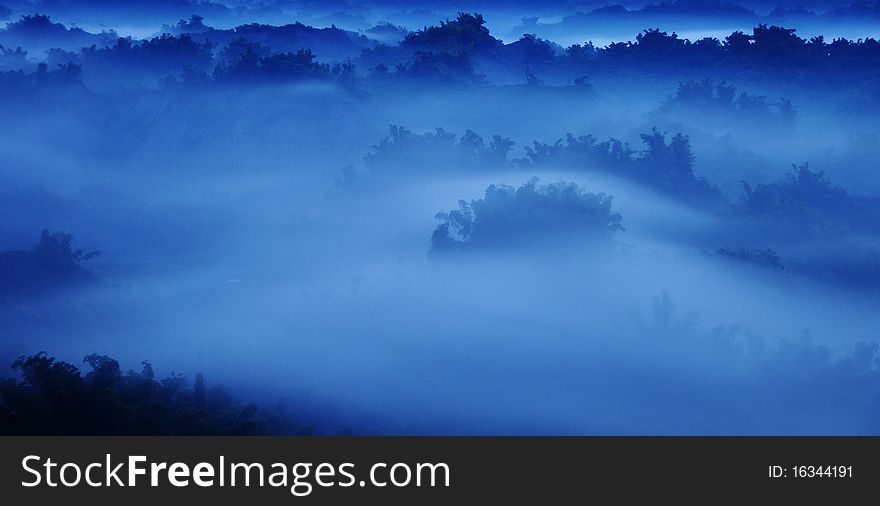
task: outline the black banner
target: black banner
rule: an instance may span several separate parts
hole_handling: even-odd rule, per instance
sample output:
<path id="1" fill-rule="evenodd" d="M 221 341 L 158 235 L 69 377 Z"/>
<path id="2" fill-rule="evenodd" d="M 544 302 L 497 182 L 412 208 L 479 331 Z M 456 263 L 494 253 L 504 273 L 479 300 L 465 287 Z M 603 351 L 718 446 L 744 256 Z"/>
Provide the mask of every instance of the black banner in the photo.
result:
<path id="1" fill-rule="evenodd" d="M 353 502 L 392 504 L 450 504 L 483 501 L 529 504 L 585 503 L 602 498 L 602 503 L 661 498 L 709 503 L 731 499 L 760 501 L 771 500 L 820 499 L 842 504 L 871 492 L 880 477 L 880 438 L 730 437 L 157 437 L 7 437 L 2 439 L 0 486 L 6 504 L 155 504 L 159 501 L 206 504 L 338 504 Z"/>

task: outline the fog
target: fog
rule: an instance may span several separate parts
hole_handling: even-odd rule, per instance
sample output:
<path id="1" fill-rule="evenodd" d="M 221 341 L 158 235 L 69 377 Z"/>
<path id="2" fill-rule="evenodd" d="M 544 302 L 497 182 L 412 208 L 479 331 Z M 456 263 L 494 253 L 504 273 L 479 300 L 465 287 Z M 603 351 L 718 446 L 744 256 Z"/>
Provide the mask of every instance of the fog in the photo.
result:
<path id="1" fill-rule="evenodd" d="M 432 63 L 409 46 L 458 44 L 438 34 L 399 43 L 366 38 L 353 57 L 295 56 L 296 48 L 241 53 L 221 61 L 229 32 L 148 49 L 146 40 L 177 22 L 172 14 L 123 16 L 110 10 L 76 22 L 88 35 L 131 36 L 134 49 L 83 50 L 89 43 L 39 39 L 16 70 L 3 65 L 0 150 L 0 247 L 4 279 L 0 298 L 0 377 L 19 377 L 7 364 L 42 350 L 87 371 L 81 357 L 93 352 L 115 358 L 126 371 L 149 359 L 158 375 L 202 373 L 209 383 L 226 385 L 236 397 L 265 407 L 285 398 L 291 415 L 324 435 L 344 429 L 359 434 L 877 434 L 877 345 L 879 322 L 880 211 L 876 140 L 877 80 L 852 78 L 879 58 L 875 42 L 813 80 L 811 63 L 780 64 L 759 53 L 730 63 L 700 66 L 668 56 L 607 56 L 579 64 L 564 48 L 587 36 L 558 35 L 549 57 L 517 48 L 512 16 L 494 21 L 486 8 L 487 31 L 472 35 L 464 18 L 457 36 L 470 41 L 468 61 Z M 71 247 L 100 255 L 65 260 L 75 277 L 47 277 L 38 263 L 15 263 L 40 243 L 43 230 L 72 234 Z M 209 25 L 223 31 L 248 21 L 280 25 L 296 20 L 240 11 Z M 400 16 L 396 7 L 372 6 L 359 14 L 368 26 Z M 306 33 L 320 44 L 368 32 L 338 24 L 352 32 Z M 706 23 L 676 28 L 680 38 L 703 38 Z M 0 33 L 5 48 L 28 44 L 28 36 Z M 716 28 L 720 39 L 739 29 L 750 33 L 756 22 Z M 299 9 L 305 24 L 332 13 Z M 825 41 L 848 33 L 837 17 Z M 607 40 L 635 42 L 635 31 Z M 253 40 L 274 40 L 268 28 Z M 522 17 L 540 9 L 524 5 Z"/>

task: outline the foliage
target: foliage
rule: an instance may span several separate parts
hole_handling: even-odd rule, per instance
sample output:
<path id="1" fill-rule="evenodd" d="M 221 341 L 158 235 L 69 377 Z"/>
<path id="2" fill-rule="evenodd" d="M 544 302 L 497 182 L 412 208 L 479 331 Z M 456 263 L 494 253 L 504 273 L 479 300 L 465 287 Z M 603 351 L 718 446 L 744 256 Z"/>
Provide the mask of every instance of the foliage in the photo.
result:
<path id="1" fill-rule="evenodd" d="M 38 244 L 29 251 L 17 250 L 0 252 L 0 296 L 16 296 L 43 291 L 49 288 L 80 283 L 96 279 L 92 272 L 84 268 L 81 264 L 98 256 L 97 252 L 84 253 L 81 249 L 74 249 L 70 246 L 74 236 L 60 232 L 51 233 L 47 230 L 43 230 Z"/>
<path id="2" fill-rule="evenodd" d="M 54 70 L 49 70 L 48 64 L 40 63 L 34 72 L 27 73 L 21 70 L 0 72 L 0 87 L 8 94 L 17 94 L 23 96 L 29 96 L 38 91 L 45 90 L 53 90 L 61 88 L 81 85 L 82 70 L 78 64 L 69 63 L 60 65 Z"/>
<path id="3" fill-rule="evenodd" d="M 485 19 L 479 14 L 472 14 L 460 12 L 455 20 L 442 21 L 438 26 L 430 26 L 409 34 L 405 38 L 401 43 L 402 48 L 424 51 L 440 51 L 452 54 L 464 53 L 469 54 L 481 51 L 496 49 L 502 45 L 501 41 L 493 37 L 485 26 Z"/>
<path id="4" fill-rule="evenodd" d="M 328 77 L 304 59 L 306 51 L 321 56 L 323 62 L 341 63 L 348 61 L 362 78 L 371 69 L 386 69 L 375 74 L 379 88 L 391 78 L 446 84 L 471 85 L 488 82 L 483 68 L 504 68 L 516 75 L 531 75 L 534 82 L 563 78 L 568 82 L 589 78 L 631 76 L 671 76 L 683 80 L 708 77 L 732 80 L 760 78 L 764 81 L 796 81 L 807 88 L 871 89 L 870 81 L 880 78 L 880 42 L 873 38 L 850 40 L 839 38 L 827 43 L 823 37 L 800 38 L 794 29 L 758 23 L 750 33 L 734 32 L 722 39 L 707 37 L 693 41 L 653 28 L 641 31 L 634 40 L 597 47 L 591 43 L 577 44 L 564 48 L 529 33 L 508 45 L 491 35 L 480 13 L 459 13 L 457 17 L 407 34 L 397 45 L 387 45 L 335 27 L 317 28 L 297 23 L 280 26 L 253 23 L 222 30 L 205 25 L 199 15 L 165 28 L 166 34 L 140 41 L 119 37 L 114 33 L 91 34 L 77 28 L 67 28 L 40 15 L 26 16 L 0 34 L 0 44 L 13 52 L 17 46 L 27 46 L 24 35 L 39 32 L 39 40 L 65 40 L 70 43 L 44 48 L 51 52 L 49 63 L 80 63 L 90 73 L 105 77 L 120 69 L 158 74 L 158 78 L 179 74 L 187 66 L 207 72 L 219 65 L 228 65 L 243 41 L 262 50 L 256 51 L 260 59 L 268 58 L 265 67 L 281 71 L 258 72 L 265 66 L 244 58 L 238 71 L 257 71 L 247 82 L 275 81 L 279 75 L 300 76 L 304 67 Z M 734 108 L 771 108 L 784 121 L 794 112 L 789 101 L 769 105 L 760 97 L 741 94 Z"/>
<path id="5" fill-rule="evenodd" d="M 101 48 L 94 46 L 84 48 L 81 52 L 80 60 L 88 67 L 104 67 L 125 68 L 130 71 L 176 72 L 186 65 L 198 68 L 210 67 L 213 57 L 213 43 L 197 43 L 190 35 L 184 34 L 177 37 L 166 34 L 142 41 L 134 41 L 130 38 L 119 38 L 112 46 Z"/>
<path id="6" fill-rule="evenodd" d="M 440 84 L 471 84 L 483 82 L 484 77 L 476 73 L 473 62 L 473 58 L 466 52 L 462 51 L 455 53 L 445 52 L 417 51 L 411 61 L 397 65 L 395 75 Z"/>
<path id="7" fill-rule="evenodd" d="M 432 252 L 443 252 L 477 248 L 482 249 L 504 246 L 531 244 L 565 238 L 571 238 L 599 243 L 610 241 L 618 231 L 623 230 L 620 214 L 611 210 L 612 197 L 604 194 L 589 193 L 574 183 L 537 184 L 537 177 L 517 189 L 504 185 L 491 185 L 486 189 L 484 198 L 469 202 L 459 200 L 459 209 L 436 214 L 436 218 L 442 221 L 432 234 Z"/>
<path id="8" fill-rule="evenodd" d="M 753 126 L 774 122 L 787 127 L 795 126 L 797 119 L 797 107 L 789 100 L 781 97 L 779 103 L 768 103 L 766 97 L 741 92 L 738 96 L 736 88 L 725 82 L 716 83 L 710 79 L 690 80 L 680 83 L 675 95 L 667 99 L 659 110 L 665 113 L 683 112 L 690 114 L 698 113 L 701 117 L 712 114 L 727 123 L 734 120 L 743 121 Z"/>
<path id="9" fill-rule="evenodd" d="M 793 166 L 793 170 L 776 182 L 754 185 L 743 181 L 743 194 L 721 215 L 732 228 L 726 233 L 739 235 L 740 240 L 756 244 L 769 245 L 785 254 L 786 270 L 854 287 L 875 288 L 880 280 L 880 248 L 873 239 L 880 230 L 880 202 L 877 198 L 852 195 L 830 182 L 822 171 L 814 172 L 807 165 Z M 726 255 L 755 263 L 760 259 L 747 249 L 748 254 L 729 250 Z M 773 265 L 776 261 L 769 257 L 763 259 Z"/>
<path id="10" fill-rule="evenodd" d="M 151 363 L 144 360 L 141 373 L 131 370 L 123 374 L 117 361 L 107 356 L 92 354 L 82 360 L 92 369 L 84 375 L 75 365 L 48 356 L 44 351 L 35 355 L 19 357 L 12 366 L 20 375 L 21 381 L 12 378 L 0 380 L 0 434 L 83 435 L 234 435 L 273 434 L 306 434 L 312 429 L 294 423 L 282 405 L 272 408 L 259 408 L 236 399 L 221 385 L 208 388 L 203 376 L 198 374 L 191 389 L 185 376 L 173 373 L 167 378 L 157 381 Z"/>
<path id="11" fill-rule="evenodd" d="M 249 47 L 229 63 L 221 63 L 215 68 L 213 76 L 216 81 L 239 82 L 278 82 L 307 79 L 322 79 L 330 76 L 330 69 L 328 65 L 316 62 L 314 54 L 309 50 L 301 49 L 295 53 L 282 53 L 263 56 L 253 48 Z"/>
<path id="12" fill-rule="evenodd" d="M 379 176 L 386 174 L 405 175 L 406 171 L 412 171 L 414 166 L 418 166 L 421 171 L 437 168 L 453 171 L 477 168 L 499 168 L 508 164 L 507 155 L 514 144 L 510 139 L 495 135 L 487 142 L 475 132 L 468 130 L 460 137 L 441 128 L 422 134 L 416 134 L 400 126 L 392 125 L 388 136 L 380 141 L 364 158 L 365 165 L 371 175 Z"/>
<path id="13" fill-rule="evenodd" d="M 880 232 L 880 212 L 877 199 L 849 195 L 845 190 L 832 184 L 821 171 L 814 172 L 806 164 L 795 167 L 781 181 L 753 186 L 743 181 L 743 194 L 735 208 L 737 212 L 747 217 L 775 223 L 781 228 L 788 229 L 789 234 L 794 233 L 811 237 L 833 237 L 849 231 Z"/>
<path id="14" fill-rule="evenodd" d="M 721 193 L 704 179 L 696 176 L 694 172 L 694 159 L 688 138 L 680 133 L 675 134 L 667 144 L 666 135 L 655 128 L 649 133 L 640 135 L 646 150 L 638 154 L 627 144 L 614 138 L 600 142 L 592 135 L 576 137 L 570 134 L 551 145 L 535 141 L 531 147 L 526 147 L 527 158 L 519 163 L 531 167 L 562 167 L 605 171 L 618 176 L 627 178 L 694 204 L 715 206 L 721 202 Z"/>

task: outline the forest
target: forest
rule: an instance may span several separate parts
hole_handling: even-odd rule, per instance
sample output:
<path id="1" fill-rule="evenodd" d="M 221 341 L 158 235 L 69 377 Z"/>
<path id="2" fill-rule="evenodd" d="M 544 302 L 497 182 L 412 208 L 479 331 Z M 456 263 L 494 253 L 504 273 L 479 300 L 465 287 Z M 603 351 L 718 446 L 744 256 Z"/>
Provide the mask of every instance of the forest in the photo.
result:
<path id="1" fill-rule="evenodd" d="M 492 2 L 304 1 L 0 1 L 0 223 L 0 434 L 99 435 L 419 434 L 424 435 L 876 435 L 880 430 L 880 130 L 880 3 L 847 1 L 649 0 L 621 5 L 597 0 Z"/>

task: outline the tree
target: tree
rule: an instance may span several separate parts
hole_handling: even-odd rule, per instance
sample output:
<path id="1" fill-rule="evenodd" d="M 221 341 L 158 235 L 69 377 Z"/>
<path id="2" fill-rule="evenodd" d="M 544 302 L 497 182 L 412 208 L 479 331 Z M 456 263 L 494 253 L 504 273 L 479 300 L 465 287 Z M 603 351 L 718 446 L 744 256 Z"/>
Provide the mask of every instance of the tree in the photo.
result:
<path id="1" fill-rule="evenodd" d="M 203 376 L 197 373 L 193 389 L 188 388 L 186 377 L 174 373 L 161 381 L 156 381 L 150 363 L 145 361 L 141 374 L 130 370 L 122 375 L 118 361 L 105 355 L 91 354 L 83 359 L 92 370 L 83 375 L 77 367 L 41 352 L 35 355 L 18 357 L 12 366 L 22 379 L 0 379 L 0 434 L 87 435 L 223 435 L 246 434 L 306 434 L 311 429 L 297 424 L 286 415 L 286 410 L 263 408 L 236 400 L 220 384 L 208 389 Z"/>
<path id="2" fill-rule="evenodd" d="M 57 287 L 95 280 L 95 274 L 81 265 L 99 255 L 97 251 L 85 253 L 80 249 L 73 249 L 71 245 L 74 236 L 60 232 L 51 233 L 44 229 L 41 233 L 39 243 L 29 251 L 17 250 L 0 252 L 0 295 L 17 296 L 44 291 L 52 287 Z"/>
<path id="3" fill-rule="evenodd" d="M 516 189 L 505 185 L 491 185 L 486 189 L 484 198 L 468 202 L 460 200 L 458 209 L 437 214 L 436 218 L 442 221 L 432 235 L 432 251 L 437 252 L 522 246 L 553 243 L 559 241 L 566 244 L 587 240 L 595 244 L 609 243 L 617 232 L 623 230 L 621 214 L 611 211 L 611 197 L 604 194 L 588 193 L 574 183 L 537 184 L 537 177 Z"/>

